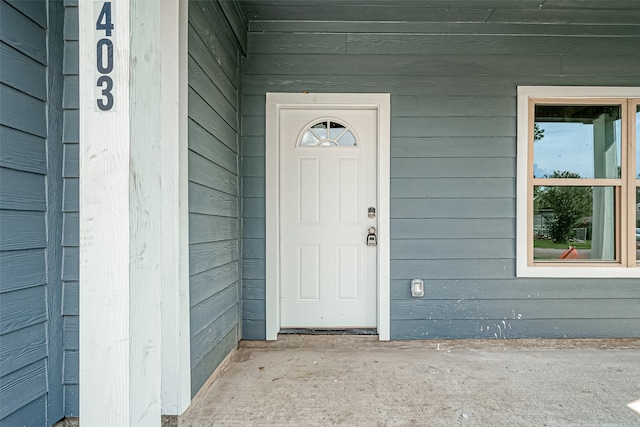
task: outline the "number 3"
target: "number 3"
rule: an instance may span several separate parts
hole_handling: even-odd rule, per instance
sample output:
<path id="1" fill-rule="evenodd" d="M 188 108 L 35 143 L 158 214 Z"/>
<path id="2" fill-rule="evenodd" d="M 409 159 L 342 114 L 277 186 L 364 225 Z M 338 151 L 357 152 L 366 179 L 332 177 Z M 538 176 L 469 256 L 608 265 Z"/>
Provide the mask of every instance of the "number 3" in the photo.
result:
<path id="1" fill-rule="evenodd" d="M 113 95 L 111 91 L 113 87 L 113 82 L 110 76 L 101 76 L 97 81 L 97 86 L 102 88 L 102 95 L 106 98 L 106 102 L 102 99 L 97 99 L 97 104 L 98 108 L 102 111 L 106 111 L 110 110 L 113 106 Z M 102 86 L 106 83 L 106 87 Z"/>

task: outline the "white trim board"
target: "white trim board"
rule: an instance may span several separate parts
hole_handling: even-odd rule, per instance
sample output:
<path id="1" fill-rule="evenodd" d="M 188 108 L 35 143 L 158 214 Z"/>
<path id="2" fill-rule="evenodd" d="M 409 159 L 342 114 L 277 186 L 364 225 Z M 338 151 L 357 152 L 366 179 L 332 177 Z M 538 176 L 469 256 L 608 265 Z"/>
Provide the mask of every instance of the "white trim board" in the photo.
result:
<path id="1" fill-rule="evenodd" d="M 161 226 L 160 153 L 160 3 L 124 1 L 118 2 L 79 2 L 79 49 L 80 183 L 79 195 L 80 251 L 79 405 L 83 425 L 135 426 L 156 426 L 161 413 L 161 384 L 160 275 L 160 232 Z M 102 58 L 108 65 L 95 59 L 106 41 L 111 41 L 113 54 Z"/>
<path id="2" fill-rule="evenodd" d="M 266 174 L 266 328 L 266 340 L 275 340 L 280 329 L 280 293 L 279 214 L 279 131 L 278 126 L 280 109 L 285 108 L 316 107 L 320 105 L 345 107 L 346 106 L 374 108 L 378 111 L 378 151 L 377 155 L 378 169 L 378 222 L 377 329 L 380 340 L 390 340 L 390 161 L 390 94 L 366 94 L 266 93 L 266 147 L 265 152 Z"/>
<path id="3" fill-rule="evenodd" d="M 188 183 L 188 2 L 184 0 L 161 2 L 161 25 L 160 34 L 163 53 L 161 60 L 161 91 L 160 156 L 162 200 L 161 225 L 161 354 L 161 406 L 163 415 L 181 415 L 191 403 L 190 324 L 189 287 L 189 238 Z"/>
<path id="4" fill-rule="evenodd" d="M 188 2 L 182 0 L 162 2 L 111 2 L 111 18 L 99 15 L 105 3 L 79 2 L 80 57 L 80 283 L 80 409 L 84 425 L 156 426 L 161 414 L 181 415 L 191 402 L 191 392 L 188 230 L 187 31 Z M 114 108 L 109 111 L 97 111 L 96 99 L 96 42 L 107 37 L 113 42 L 114 66 L 108 72 L 113 79 Z M 113 23 L 112 35 L 106 34 L 110 18 Z M 97 22 L 104 24 L 104 29 L 96 30 Z"/>

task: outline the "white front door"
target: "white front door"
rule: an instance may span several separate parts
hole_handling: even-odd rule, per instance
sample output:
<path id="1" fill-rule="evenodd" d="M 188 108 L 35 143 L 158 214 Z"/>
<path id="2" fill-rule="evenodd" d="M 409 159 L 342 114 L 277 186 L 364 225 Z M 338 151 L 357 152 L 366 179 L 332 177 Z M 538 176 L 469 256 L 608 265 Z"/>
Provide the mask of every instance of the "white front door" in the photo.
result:
<path id="1" fill-rule="evenodd" d="M 281 328 L 375 328 L 377 324 L 377 246 L 367 245 L 367 237 L 370 226 L 377 230 L 377 189 L 378 109 L 358 107 L 320 106 L 281 109 L 279 116 L 279 189 L 280 270 Z"/>

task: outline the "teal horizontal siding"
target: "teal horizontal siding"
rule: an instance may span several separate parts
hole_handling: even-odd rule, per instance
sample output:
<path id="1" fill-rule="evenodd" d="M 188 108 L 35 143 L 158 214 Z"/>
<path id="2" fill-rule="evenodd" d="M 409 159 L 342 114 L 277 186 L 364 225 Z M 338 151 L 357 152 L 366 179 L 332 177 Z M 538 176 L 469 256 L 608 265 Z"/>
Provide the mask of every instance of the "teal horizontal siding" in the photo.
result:
<path id="1" fill-rule="evenodd" d="M 479 198 L 508 197 L 515 198 L 515 181 L 513 177 L 509 178 L 473 178 L 450 177 L 446 178 L 391 178 L 391 198 L 418 198 L 422 199 L 427 198 Z"/>
<path id="2" fill-rule="evenodd" d="M 265 198 L 253 198 L 247 197 L 243 199 L 243 214 L 245 218 L 265 218 Z"/>
<path id="3" fill-rule="evenodd" d="M 63 112 L 63 130 L 62 134 L 63 150 L 63 168 L 62 172 L 63 188 L 63 218 L 62 241 L 63 260 L 62 269 L 63 363 L 62 379 L 64 400 L 64 415 L 70 417 L 79 416 L 79 397 L 78 393 L 79 375 L 78 361 L 80 356 L 77 343 L 77 328 L 68 327 L 79 323 L 79 294 L 80 290 L 79 273 L 79 201 L 78 197 L 79 181 L 79 91 L 78 84 L 79 64 L 78 13 L 77 2 L 65 1 L 63 38 L 64 40 L 62 69 L 64 77 Z"/>
<path id="4" fill-rule="evenodd" d="M 213 242 L 223 240 L 231 240 L 239 238 L 239 231 L 238 218 L 215 216 L 192 213 L 189 216 L 189 240 L 191 244 Z"/>
<path id="5" fill-rule="evenodd" d="M 469 137 L 397 137 L 393 138 L 393 143 L 391 147 L 391 155 L 392 159 L 407 157 L 412 158 L 453 158 L 457 157 L 472 158 L 484 158 L 511 157 L 515 158 L 516 154 L 515 144 L 513 144 L 513 137 L 499 136 L 488 136 L 484 137 L 474 136 Z"/>
<path id="6" fill-rule="evenodd" d="M 583 317 L 585 309 L 589 310 L 589 319 L 619 319 L 623 318 L 640 319 L 640 302 L 633 299 L 612 299 L 584 300 L 574 298 L 543 301 L 539 300 L 431 300 L 424 302 L 416 302 L 416 300 L 400 300 L 392 302 L 391 307 L 395 319 L 402 320 L 470 320 L 483 319 L 502 320 L 559 319 L 574 319 Z M 617 306 L 615 312 L 610 309 L 611 305 Z"/>
<path id="7" fill-rule="evenodd" d="M 46 311 L 45 286 L 37 286 L 3 293 L 0 302 L 0 306 L 2 313 L 0 320 L 0 331 L 4 334 L 46 321 Z"/>
<path id="8" fill-rule="evenodd" d="M 229 263 L 238 259 L 238 239 L 228 241 L 222 241 L 193 244 L 190 245 L 190 266 L 189 264 L 190 273 L 195 274 Z"/>
<path id="9" fill-rule="evenodd" d="M 636 319 L 591 319 L 579 318 L 577 319 L 543 319 L 521 320 L 484 320 L 480 319 L 472 320 L 465 319 L 447 320 L 394 320 L 391 325 L 391 334 L 393 338 L 398 340 L 429 339 L 502 339 L 527 337 L 532 338 L 557 338 L 562 339 L 583 338 L 587 335 L 592 338 L 607 338 L 626 335 L 620 331 L 629 331 L 637 328 L 640 322 Z"/>
<path id="10" fill-rule="evenodd" d="M 188 155 L 189 203 L 189 246 L 191 353 L 191 390 L 193 396 L 237 343 L 240 336 L 240 219 L 239 134 L 239 108 L 240 66 L 239 55 L 243 42 L 238 35 L 247 33 L 244 21 L 233 3 L 224 6 L 217 0 L 189 3 L 188 114 L 189 151 Z"/>
<path id="11" fill-rule="evenodd" d="M 340 5 L 330 2 L 307 2 L 303 3 L 286 4 L 286 20 L 308 20 L 309 16 L 318 21 L 334 21 L 337 17 L 344 21 L 418 21 L 423 20 L 426 15 L 429 22 L 485 22 L 491 16 L 493 9 L 489 7 L 478 6 L 477 4 L 463 3 L 461 7 L 451 7 L 451 2 L 447 7 L 443 5 L 439 7 L 430 7 L 431 3 L 423 5 L 419 4 L 403 4 L 403 7 L 390 7 L 384 4 L 378 5 L 369 3 L 357 4 L 350 4 L 340 7 L 338 15 L 335 6 Z M 261 8 L 261 18 L 265 20 L 273 20 L 282 19 L 282 9 L 275 6 Z M 247 10 L 248 15 L 252 16 L 252 8 L 248 5 Z M 426 8 L 429 13 L 424 13 Z"/>
<path id="12" fill-rule="evenodd" d="M 55 79 L 59 77 L 56 47 L 61 45 L 57 31 L 48 24 L 58 17 L 58 7 L 43 0 L 33 1 L 0 0 L 0 235 L 0 353 L 0 426 L 29 425 L 40 426 L 49 425 L 61 417 L 60 383 L 57 379 L 62 367 L 57 358 L 61 337 L 55 325 L 60 318 L 60 306 L 56 304 L 60 272 L 58 255 L 60 250 L 55 243 L 61 224 L 61 212 L 55 198 L 60 194 L 57 167 L 61 159 L 56 131 L 59 121 L 54 120 L 59 111 L 61 84 L 53 88 Z"/>
<path id="13" fill-rule="evenodd" d="M 64 111 L 63 138 L 63 142 L 68 143 L 79 143 L 79 110 L 70 110 L 68 109 Z"/>
<path id="14" fill-rule="evenodd" d="M 76 374 L 79 370 L 79 351 L 64 351 L 64 375 L 63 380 L 65 384 L 70 385 L 76 385 L 79 383 L 79 379 Z"/>
<path id="15" fill-rule="evenodd" d="M 4 210 L 0 216 L 0 233 L 2 236 L 2 241 L 0 241 L 0 250 L 4 251 L 9 250 L 14 250 L 38 248 L 44 248 L 47 246 L 45 212 L 21 211 Z"/>
<path id="16" fill-rule="evenodd" d="M 262 95 L 266 92 L 346 92 L 371 93 L 388 92 L 393 95 L 446 96 L 517 96 L 517 85 L 546 85 L 607 86 L 637 86 L 637 78 L 629 75 L 620 76 L 614 69 L 611 75 L 599 74 L 573 76 L 569 77 L 561 75 L 561 68 L 556 69 L 554 73 L 536 74 L 523 64 L 519 74 L 485 75 L 481 73 L 472 75 L 455 76 L 445 75 L 411 75 L 380 72 L 365 79 L 360 75 L 342 75 L 337 71 L 333 74 L 321 74 L 316 70 L 312 70 L 310 74 L 289 74 L 285 75 L 269 74 L 242 75 L 242 90 L 245 95 Z M 393 62 L 393 58 L 380 57 L 381 61 Z M 374 65 L 371 65 L 370 72 L 378 68 Z"/>
<path id="17" fill-rule="evenodd" d="M 205 43 L 205 46 L 209 46 L 207 55 L 198 56 L 198 60 L 215 60 L 220 66 L 229 80 L 233 82 L 236 89 L 237 87 L 239 73 L 238 62 L 238 52 L 233 39 L 226 29 L 225 21 L 227 21 L 223 11 L 220 9 L 218 1 L 204 1 L 195 3 L 189 7 L 189 25 L 193 28 L 199 39 Z M 190 41 L 189 50 L 191 51 L 192 46 L 192 39 Z M 193 40 L 195 44 L 198 40 Z"/>
<path id="18" fill-rule="evenodd" d="M 399 219 L 391 218 L 391 239 L 433 238 L 438 239 L 489 239 L 493 238 L 508 239 L 515 239 L 515 220 L 504 218 L 479 218 L 481 219 L 469 218 L 455 219 L 441 218 Z"/>
<path id="19" fill-rule="evenodd" d="M 28 364 L 34 363 L 46 357 L 47 352 L 46 331 L 44 323 L 38 323 L 27 327 L 19 329 L 13 332 L 0 335 L 0 377 L 7 375 L 19 369 Z"/>
<path id="20" fill-rule="evenodd" d="M 416 4 L 415 16 L 429 16 L 429 22 L 414 22 L 410 6 L 394 11 L 371 5 L 355 17 L 356 8 L 331 2 L 325 9 L 312 5 L 287 8 L 287 20 L 272 20 L 286 6 L 257 7 L 264 14 L 249 23 L 248 56 L 242 61 L 242 254 L 243 337 L 263 340 L 265 320 L 264 282 L 265 278 L 265 92 L 387 92 L 391 94 L 391 339 L 543 337 L 638 337 L 640 288 L 627 279 L 528 279 L 515 277 L 516 193 L 516 101 L 518 85 L 638 86 L 634 76 L 640 64 L 638 10 L 636 3 L 624 2 L 605 7 L 598 1 L 573 2 L 549 1 L 542 10 L 534 3 L 494 2 L 497 9 L 489 14 L 475 2 L 461 2 L 458 10 L 444 10 L 444 2 L 435 2 L 432 16 Z M 425 279 L 425 298 L 411 298 L 408 287 L 412 278 Z M 314 21 L 297 20 L 314 7 Z M 397 23 L 388 20 L 393 14 L 407 18 Z"/>
<path id="21" fill-rule="evenodd" d="M 8 86 L 41 100 L 46 101 L 46 83 L 45 78 L 46 70 L 45 66 L 21 52 L 3 43 L 0 43 L 0 61 L 3 65 L 0 69 L 0 81 Z"/>
<path id="22" fill-rule="evenodd" d="M 265 238 L 246 238 L 242 240 L 242 254 L 243 258 L 248 259 L 256 259 L 264 258 L 266 253 L 265 242 Z"/>
<path id="23" fill-rule="evenodd" d="M 260 315 L 260 320 L 254 320 L 246 317 L 243 309 L 243 339 L 252 340 L 264 340 L 266 336 L 266 322 L 264 319 L 264 314 Z M 264 312 L 264 309 L 260 310 Z"/>
<path id="24" fill-rule="evenodd" d="M 47 3 L 40 1 L 29 1 L 27 2 L 19 0 L 5 0 L 12 6 L 26 16 L 31 20 L 43 28 L 47 28 Z"/>
<path id="25" fill-rule="evenodd" d="M 46 284 L 45 249 L 27 249 L 29 250 L 0 251 L 0 293 L 35 286 Z"/>
<path id="26" fill-rule="evenodd" d="M 191 87 L 189 90 L 189 117 L 210 133 L 214 137 L 221 141 L 235 152 L 237 152 L 236 134 L 236 130 L 228 123 L 196 92 Z"/>
<path id="27" fill-rule="evenodd" d="M 238 197 L 234 195 L 230 195 L 222 192 L 190 181 L 189 185 L 190 213 L 196 213 L 214 216 L 231 217 L 236 217 L 238 210 Z"/>
<path id="28" fill-rule="evenodd" d="M 46 143 L 44 138 L 36 136 L 3 126 L 0 129 L 0 149 L 2 152 L 0 159 L 0 167 L 39 174 L 45 174 L 47 170 L 46 157 Z"/>
<path id="29" fill-rule="evenodd" d="M 4 168 L 0 168 L 0 209 L 34 211 L 46 211 L 46 194 L 45 177 L 44 175 Z"/>
<path id="30" fill-rule="evenodd" d="M 189 57 L 188 63 L 189 83 L 193 90 L 198 93 L 207 104 L 228 124 L 235 130 L 237 125 L 237 109 L 238 105 L 237 101 L 233 96 L 230 101 L 224 96 L 222 92 L 214 83 L 200 65 L 195 62 L 192 57 Z"/>
<path id="31" fill-rule="evenodd" d="M 65 281 L 63 285 L 63 299 L 62 314 L 65 316 L 77 316 L 79 313 L 79 281 Z"/>
<path id="32" fill-rule="evenodd" d="M 79 385 L 75 384 L 70 384 L 68 385 L 64 385 L 64 391 L 65 399 L 64 406 L 65 416 L 70 418 L 75 417 L 79 417 Z"/>
<path id="33" fill-rule="evenodd" d="M 473 197 L 471 198 L 399 198 L 391 200 L 391 216 L 395 219 L 418 219 L 422 218 L 439 219 L 463 219 L 467 218 L 474 219 L 480 219 L 485 218 L 489 219 L 508 218 L 515 219 L 515 199 L 511 198 L 485 197 Z"/>
<path id="34" fill-rule="evenodd" d="M 217 312 L 213 319 L 204 327 L 192 335 L 191 343 L 192 363 L 192 368 L 198 365 L 201 361 L 205 359 L 210 352 L 209 348 L 215 348 L 215 346 L 228 332 L 237 328 L 238 316 L 237 304 L 233 303 L 221 312 Z"/>
<path id="35" fill-rule="evenodd" d="M 390 265 L 390 273 L 391 279 L 404 279 L 408 281 L 414 278 L 423 278 L 427 280 L 456 279 L 506 279 L 515 277 L 515 260 L 513 254 L 510 258 L 496 259 L 472 258 L 474 259 L 419 259 L 421 260 L 408 259 L 396 260 L 392 259 Z M 426 300 L 421 300 L 420 304 Z"/>
<path id="36" fill-rule="evenodd" d="M 514 254 L 515 239 L 511 238 L 502 238 L 492 235 L 487 238 L 474 237 L 470 238 L 454 238 L 446 231 L 441 234 L 447 237 L 422 239 L 418 238 L 402 239 L 392 239 L 391 244 L 391 260 L 415 260 L 462 259 L 477 259 L 512 258 Z"/>
<path id="37" fill-rule="evenodd" d="M 263 21 L 255 20 L 250 22 L 250 30 L 249 39 L 251 43 L 255 43 L 263 36 L 273 32 L 302 34 L 306 33 L 381 34 L 389 33 L 398 34 L 431 34 L 440 35 L 444 34 L 459 35 L 515 35 L 576 36 L 598 36 L 635 37 L 640 36 L 640 27 L 621 24 L 603 24 L 602 22 L 585 25 L 578 22 L 577 25 L 542 25 L 534 23 L 494 23 L 490 26 L 486 23 L 464 22 L 430 22 L 426 26 L 424 22 L 362 21 L 342 21 L 335 19 L 324 21 L 316 21 L 310 26 L 308 22 L 295 20 Z M 621 1 L 607 2 L 607 9 L 627 9 L 636 7 L 635 0 Z M 602 9 L 602 0 L 593 0 L 589 5 L 583 1 L 577 3 L 565 2 L 568 7 L 578 3 L 580 10 L 590 7 L 594 9 Z M 515 8 L 523 6 L 523 2 L 514 2 L 506 0 L 501 7 L 515 6 Z M 533 0 L 530 5 L 534 7 L 539 6 L 539 0 Z M 546 1 L 545 8 L 550 7 L 550 2 Z"/>
<path id="38" fill-rule="evenodd" d="M 243 280 L 250 280 L 255 279 L 264 280 L 266 277 L 266 273 L 265 262 L 264 257 L 260 259 L 244 259 L 242 263 L 242 274 Z M 243 303 L 247 303 L 246 299 Z"/>
<path id="39" fill-rule="evenodd" d="M 242 181 L 243 189 L 243 195 L 247 198 L 265 198 L 265 182 L 264 177 L 250 177 L 244 177 Z"/>
<path id="40" fill-rule="evenodd" d="M 425 277 L 425 296 L 430 300 L 485 300 L 489 297 L 493 300 L 503 299 L 540 301 L 566 299 L 594 300 L 603 299 L 611 299 L 612 289 L 603 285 L 601 279 L 582 279 L 578 281 L 568 281 L 562 278 L 543 279 L 531 278 L 511 278 L 500 280 L 472 278 L 468 279 L 444 279 L 435 281 Z M 622 279 L 616 281 L 615 288 L 616 297 L 623 299 L 634 299 L 638 291 L 638 285 L 636 279 Z M 392 301 L 406 300 L 419 301 L 411 297 L 409 284 L 406 279 L 392 279 L 390 285 Z"/>
<path id="41" fill-rule="evenodd" d="M 230 195 L 238 196 L 238 179 L 237 172 L 233 173 L 214 163 L 210 160 L 195 153 L 190 153 L 188 162 L 189 166 L 189 179 L 190 181 Z"/>
<path id="42" fill-rule="evenodd" d="M 347 34 L 298 34 L 294 39 L 290 34 L 282 33 L 270 33 L 258 36 L 251 33 L 249 37 L 250 45 L 249 57 L 255 54 L 277 54 L 281 53 L 294 54 L 296 53 L 309 54 L 315 53 L 320 54 L 345 54 L 347 51 Z"/>
<path id="43" fill-rule="evenodd" d="M 0 84 L 0 97 L 12 108 L 6 108 L 0 111 L 0 124 L 14 129 L 23 131 L 41 137 L 46 137 L 47 133 L 46 126 L 46 102 L 26 94 L 4 84 Z"/>
<path id="44" fill-rule="evenodd" d="M 237 151 L 236 147 L 230 148 L 212 135 L 194 121 L 189 120 L 188 130 L 190 141 L 190 150 L 210 160 L 230 172 L 237 174 L 238 170 Z"/>
<path id="45" fill-rule="evenodd" d="M 249 279 L 243 281 L 243 285 L 242 291 L 243 297 L 249 300 L 260 300 L 264 301 L 265 297 L 265 280 Z"/>
<path id="46" fill-rule="evenodd" d="M 394 119 L 393 125 L 391 131 L 391 138 L 400 137 L 506 137 L 508 136 L 515 137 L 516 133 L 516 123 L 514 117 L 399 117 Z"/>
<path id="47" fill-rule="evenodd" d="M 63 212 L 79 212 L 79 179 L 73 178 L 65 178 L 63 184 L 63 189 L 64 193 L 63 200 Z"/>
<path id="48" fill-rule="evenodd" d="M 391 176 L 395 178 L 429 178 L 433 177 L 476 178 L 493 177 L 491 178 L 513 177 L 516 169 L 515 159 L 505 158 L 435 158 L 431 159 L 419 158 L 401 158 L 397 159 L 391 159 L 390 165 L 391 169 Z"/>
<path id="49" fill-rule="evenodd" d="M 207 344 L 214 349 L 203 357 L 198 359 L 198 363 L 192 366 L 192 376 L 196 378 L 208 378 L 211 374 L 216 369 L 229 353 L 237 344 L 238 330 L 235 325 L 224 335 L 217 334 L 213 337 L 217 338 Z M 203 384 L 199 381 L 191 385 L 193 389 L 200 388 Z M 237 319 L 224 319 L 231 324 L 237 323 Z"/>
<path id="50" fill-rule="evenodd" d="M 590 36 L 571 37 L 564 35 L 531 35 L 524 37 L 517 35 L 486 35 L 430 34 L 348 34 L 346 40 L 349 54 L 401 55 L 466 54 L 473 55 L 481 52 L 485 55 L 519 55 L 525 52 L 530 56 L 547 55 L 588 55 L 593 56 L 606 52 L 613 54 L 626 55 L 640 40 L 639 36 L 631 37 L 626 35 L 620 37 L 612 36 L 606 37 Z"/>
<path id="51" fill-rule="evenodd" d="M 238 287 L 236 282 L 233 285 L 226 288 L 222 291 L 213 295 L 206 299 L 201 301 L 192 308 L 190 330 L 194 336 L 206 328 L 211 322 L 211 313 L 224 313 L 228 308 L 237 306 L 238 298 Z"/>
<path id="52" fill-rule="evenodd" d="M 64 332 L 63 337 L 63 343 L 65 351 L 68 350 L 79 350 L 79 320 L 78 316 L 65 316 L 63 328 Z"/>
<path id="53" fill-rule="evenodd" d="M 47 391 L 46 372 L 46 363 L 44 358 L 39 361 L 25 366 L 20 369 L 0 378 L 0 400 L 3 404 L 0 408 L 0 420 L 4 425 L 9 415 L 37 399 L 45 395 Z M 38 410 L 45 414 L 42 407 L 38 404 Z M 23 420 L 20 420 L 18 425 L 22 424 Z"/>
<path id="54" fill-rule="evenodd" d="M 237 107 L 237 100 L 236 91 L 239 81 L 239 77 L 235 72 L 230 74 L 226 72 L 222 65 L 216 57 L 212 55 L 205 41 L 198 32 L 193 25 L 189 25 L 189 50 L 191 60 L 198 64 L 203 71 L 221 92 L 228 102 Z"/>
<path id="55" fill-rule="evenodd" d="M 191 275 L 190 282 L 190 302 L 194 306 L 208 298 L 232 286 L 236 283 L 239 276 L 238 263 L 234 261 Z"/>
<path id="56" fill-rule="evenodd" d="M 77 75 L 79 72 L 79 42 L 77 41 L 65 40 L 64 50 L 63 67 L 63 73 L 66 75 Z M 70 11 L 66 13 L 71 13 L 72 8 L 66 8 Z"/>
<path id="57" fill-rule="evenodd" d="M 296 76 L 300 74 L 354 76 L 420 76 L 424 75 L 437 76 L 520 76 L 539 75 L 560 76 L 562 72 L 561 56 L 551 55 L 530 56 L 522 53 L 517 55 L 485 55 L 479 54 L 443 55 L 394 55 L 386 61 L 381 61 L 382 55 L 351 55 L 342 57 L 333 55 L 311 55 L 257 54 L 247 57 L 243 71 L 247 75 L 262 74 L 264 69 L 268 69 L 270 74 Z"/>
<path id="58" fill-rule="evenodd" d="M 569 24 L 576 23 L 585 24 L 606 22 L 612 24 L 622 24 L 637 25 L 640 20 L 640 11 L 618 10 L 583 10 L 577 9 L 569 10 L 534 8 L 522 10 L 500 9 L 496 10 L 488 21 L 492 23 L 512 22 L 523 23 L 556 24 Z"/>
<path id="59" fill-rule="evenodd" d="M 15 2 L 11 5 L 3 0 L 0 4 L 0 40 L 9 45 L 42 64 L 46 64 L 47 55 L 46 44 L 46 28 L 15 8 L 14 6 L 23 2 Z M 37 7 L 41 7 L 41 5 L 33 5 Z M 40 21 L 40 16 L 36 19 Z M 43 2 L 37 2 L 42 4 Z"/>
<path id="60" fill-rule="evenodd" d="M 64 282 L 71 281 L 79 281 L 79 248 L 72 246 L 64 246 L 63 249 L 63 260 L 62 277 Z"/>
<path id="61" fill-rule="evenodd" d="M 46 425 L 47 401 L 46 396 L 42 396 L 23 406 L 2 420 L 2 425 L 13 426 L 41 426 Z"/>

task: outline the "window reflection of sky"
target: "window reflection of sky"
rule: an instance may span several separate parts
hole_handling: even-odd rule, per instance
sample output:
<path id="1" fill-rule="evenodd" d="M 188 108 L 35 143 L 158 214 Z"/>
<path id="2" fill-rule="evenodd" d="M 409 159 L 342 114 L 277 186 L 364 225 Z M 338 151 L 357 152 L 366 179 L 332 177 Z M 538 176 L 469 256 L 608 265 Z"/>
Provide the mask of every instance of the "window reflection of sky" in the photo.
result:
<path id="1" fill-rule="evenodd" d="M 535 141 L 534 146 L 534 177 L 540 177 L 550 175 L 555 171 L 568 171 L 577 173 L 584 178 L 593 178 L 594 174 L 593 157 L 593 126 L 579 123 L 538 123 L 539 128 L 545 131 L 542 139 Z"/>
<path id="2" fill-rule="evenodd" d="M 636 177 L 640 178 L 640 106 L 637 106 L 636 123 Z"/>

